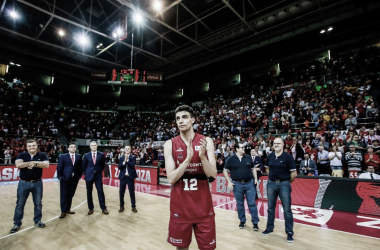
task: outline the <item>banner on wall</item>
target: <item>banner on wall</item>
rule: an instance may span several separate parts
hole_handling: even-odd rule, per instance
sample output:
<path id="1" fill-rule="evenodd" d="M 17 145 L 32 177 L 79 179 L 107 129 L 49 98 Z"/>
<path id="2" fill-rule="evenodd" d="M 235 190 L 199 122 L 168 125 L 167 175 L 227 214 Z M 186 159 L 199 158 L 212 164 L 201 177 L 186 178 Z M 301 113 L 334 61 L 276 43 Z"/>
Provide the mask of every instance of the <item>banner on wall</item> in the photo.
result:
<path id="1" fill-rule="evenodd" d="M 158 168 L 156 167 L 146 166 L 135 166 L 137 176 L 138 177 L 134 180 L 139 183 L 144 183 L 149 184 L 158 185 Z M 111 164 L 113 165 L 109 165 L 110 167 L 110 178 L 114 179 L 118 179 L 119 174 L 120 172 L 117 165 Z"/>
<path id="2" fill-rule="evenodd" d="M 165 142 L 166 141 L 153 141 L 152 144 L 152 146 L 156 148 L 157 147 L 163 147 L 163 146 Z"/>
<path id="3" fill-rule="evenodd" d="M 380 203 L 377 201 L 380 200 L 380 181 L 375 180 L 371 182 L 360 179 L 328 178 L 330 179 L 296 178 L 291 185 L 292 189 L 292 205 L 298 205 L 326 209 L 330 209 L 358 213 L 380 216 Z M 211 193 L 233 196 L 233 191 L 228 188 L 228 183 L 224 176 L 224 174 L 220 173 L 211 185 Z M 268 176 L 263 176 L 258 180 L 258 184 L 256 189 L 259 199 L 267 199 L 267 188 Z"/>
<path id="4" fill-rule="evenodd" d="M 2 165 L 4 166 L 0 166 L 0 181 L 15 181 L 20 180 L 19 177 L 19 168 L 18 168 L 14 165 Z M 57 164 L 50 164 L 49 168 L 47 168 L 43 169 L 42 179 L 46 179 L 53 178 L 57 176 L 56 172 Z"/>
<path id="5" fill-rule="evenodd" d="M 109 140 L 109 144 L 115 146 L 123 146 L 123 140 Z"/>

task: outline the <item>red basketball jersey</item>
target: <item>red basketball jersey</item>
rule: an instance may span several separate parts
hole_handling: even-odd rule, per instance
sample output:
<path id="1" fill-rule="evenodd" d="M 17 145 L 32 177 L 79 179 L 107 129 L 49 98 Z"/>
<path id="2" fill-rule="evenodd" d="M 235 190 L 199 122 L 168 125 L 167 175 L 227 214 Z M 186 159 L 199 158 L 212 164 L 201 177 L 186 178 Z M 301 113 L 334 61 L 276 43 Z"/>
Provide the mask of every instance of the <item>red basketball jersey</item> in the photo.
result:
<path id="1" fill-rule="evenodd" d="M 194 154 L 189 165 L 187 167 L 183 177 L 172 186 L 170 198 L 170 220 L 179 223 L 199 223 L 204 221 L 211 220 L 215 217 L 209 184 L 209 183 L 205 174 L 203 168 L 199 155 L 200 143 L 200 139 L 205 139 L 205 136 L 195 133 L 195 135 L 192 144 Z M 175 163 L 175 168 L 178 168 L 187 157 L 187 146 L 179 135 L 172 139 L 172 152 Z"/>

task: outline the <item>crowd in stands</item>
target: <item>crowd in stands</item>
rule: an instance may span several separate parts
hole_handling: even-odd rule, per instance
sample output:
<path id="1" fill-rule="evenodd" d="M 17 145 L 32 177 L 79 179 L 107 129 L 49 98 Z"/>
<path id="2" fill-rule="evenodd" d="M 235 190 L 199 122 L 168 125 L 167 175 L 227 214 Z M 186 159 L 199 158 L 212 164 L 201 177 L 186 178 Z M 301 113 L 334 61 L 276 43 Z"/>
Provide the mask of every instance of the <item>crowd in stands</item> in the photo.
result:
<path id="1" fill-rule="evenodd" d="M 194 99 L 182 99 L 170 108 L 183 104 L 191 105 L 195 102 L 202 101 L 200 105 L 193 105 L 196 121 L 193 127 L 196 132 L 211 137 L 214 141 L 218 170 L 222 169 L 228 157 L 234 154 L 234 149 L 237 143 L 244 143 L 246 154 L 251 154 L 252 149 L 265 162 L 266 156 L 273 151 L 273 140 L 279 136 L 284 138 L 285 146 L 284 151 L 292 155 L 297 163 L 299 174 L 312 175 L 316 172 L 309 167 L 310 160 L 314 161 L 320 174 L 328 174 L 338 176 L 348 176 L 348 169 L 360 172 L 373 165 L 379 173 L 380 137 L 379 112 L 378 108 L 380 60 L 380 52 L 377 46 L 343 54 L 336 58 L 313 61 L 282 69 L 278 76 L 243 81 L 238 85 L 216 90 Z M 50 136 L 52 141 L 57 141 L 55 128 L 59 127 L 70 141 L 76 138 L 99 139 L 128 139 L 133 146 L 132 153 L 136 155 L 142 164 L 152 164 L 152 160 L 158 160 L 161 164 L 165 163 L 161 146 L 154 146 L 153 141 L 165 141 L 179 135 L 172 112 L 146 112 L 140 111 L 95 112 L 97 104 L 86 104 L 83 100 L 73 104 L 75 108 L 93 110 L 84 114 L 83 111 L 37 103 L 27 97 L 22 105 L 2 101 L 1 114 L 5 117 L 1 122 L 1 134 L 8 139 L 2 146 L 4 152 L 9 145 L 13 149 L 8 138 L 10 134 L 4 135 L 4 128 L 16 135 L 36 135 Z M 26 94 L 35 92 L 36 88 L 28 88 L 17 82 L 12 91 L 3 91 L 4 83 L 0 83 L 0 94 L 6 96 L 15 92 Z M 121 152 L 120 148 L 104 152 L 108 159 L 116 161 Z M 115 110 L 118 104 L 114 102 L 106 102 L 101 105 L 100 110 Z M 300 86 L 283 87 L 294 82 L 304 82 Z M 318 79 L 312 76 L 324 75 Z"/>

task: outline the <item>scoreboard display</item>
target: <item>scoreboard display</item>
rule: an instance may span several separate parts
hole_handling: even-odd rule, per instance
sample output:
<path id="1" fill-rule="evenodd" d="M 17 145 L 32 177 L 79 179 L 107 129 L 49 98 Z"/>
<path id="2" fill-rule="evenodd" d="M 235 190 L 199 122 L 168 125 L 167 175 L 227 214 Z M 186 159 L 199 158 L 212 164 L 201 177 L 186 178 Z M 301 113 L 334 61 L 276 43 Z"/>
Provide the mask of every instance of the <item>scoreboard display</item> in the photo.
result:
<path id="1" fill-rule="evenodd" d="M 121 69 L 119 74 L 114 68 L 112 75 L 112 81 L 118 81 L 132 83 L 138 84 L 141 83 L 146 83 L 146 71 L 142 70 L 134 69 Z"/>

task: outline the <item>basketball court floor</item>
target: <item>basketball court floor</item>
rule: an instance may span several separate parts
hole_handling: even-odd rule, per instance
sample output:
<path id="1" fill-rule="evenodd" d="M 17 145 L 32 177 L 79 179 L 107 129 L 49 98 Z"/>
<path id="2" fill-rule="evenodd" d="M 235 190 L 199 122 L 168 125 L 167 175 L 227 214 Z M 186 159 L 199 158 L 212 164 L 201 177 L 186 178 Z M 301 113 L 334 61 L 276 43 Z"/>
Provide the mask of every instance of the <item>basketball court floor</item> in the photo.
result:
<path id="1" fill-rule="evenodd" d="M 98 204 L 96 190 L 93 194 L 95 207 L 95 213 L 89 217 L 87 207 L 85 182 L 81 179 L 73 203 L 73 209 L 77 214 L 67 216 L 63 219 L 58 218 L 60 214 L 59 199 L 59 183 L 56 179 L 44 180 L 43 207 L 43 220 L 46 224 L 45 228 L 35 228 L 33 221 L 33 203 L 30 195 L 25 208 L 25 213 L 22 226 L 19 232 L 11 235 L 9 231 L 13 225 L 13 218 L 16 200 L 17 181 L 13 182 L 1 182 L 0 187 L 0 250 L 47 249 L 135 249 L 139 250 L 152 249 L 175 249 L 166 241 L 169 217 L 169 204 L 170 186 L 162 185 L 151 185 L 136 183 L 136 200 L 138 213 L 133 213 L 130 209 L 126 209 L 123 213 L 119 213 L 119 180 L 104 178 L 104 189 L 109 216 L 102 214 Z M 276 210 L 276 217 L 274 234 L 265 237 L 260 234 L 265 230 L 267 205 L 265 201 L 258 201 L 258 208 L 260 217 L 259 232 L 253 231 L 249 213 L 247 209 L 247 226 L 243 229 L 238 229 L 237 207 L 234 199 L 226 196 L 218 195 L 212 195 L 216 214 L 217 249 L 235 250 L 242 249 L 380 249 L 380 217 L 298 206 L 293 206 L 295 243 L 287 243 L 284 231 L 284 221 L 280 203 Z M 126 208 L 130 205 L 129 194 L 125 192 Z M 198 249 L 194 236 L 190 249 Z"/>

